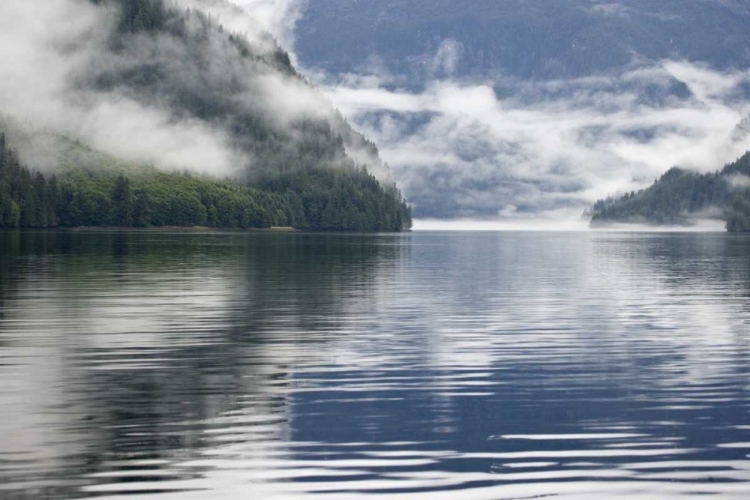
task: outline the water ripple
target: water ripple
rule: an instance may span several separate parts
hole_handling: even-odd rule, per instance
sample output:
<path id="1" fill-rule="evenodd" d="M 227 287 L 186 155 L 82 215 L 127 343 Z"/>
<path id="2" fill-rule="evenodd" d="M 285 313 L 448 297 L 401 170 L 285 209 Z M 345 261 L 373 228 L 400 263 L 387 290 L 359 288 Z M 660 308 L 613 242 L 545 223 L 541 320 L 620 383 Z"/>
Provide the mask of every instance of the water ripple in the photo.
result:
<path id="1" fill-rule="evenodd" d="M 750 487 L 750 397 L 750 237 L 718 234 L 429 234 L 392 235 L 77 233 L 0 233 L 0 436 L 0 498 L 129 498 L 133 495 L 186 498 L 353 499 L 376 495 L 406 499 L 659 498 L 746 498 Z"/>

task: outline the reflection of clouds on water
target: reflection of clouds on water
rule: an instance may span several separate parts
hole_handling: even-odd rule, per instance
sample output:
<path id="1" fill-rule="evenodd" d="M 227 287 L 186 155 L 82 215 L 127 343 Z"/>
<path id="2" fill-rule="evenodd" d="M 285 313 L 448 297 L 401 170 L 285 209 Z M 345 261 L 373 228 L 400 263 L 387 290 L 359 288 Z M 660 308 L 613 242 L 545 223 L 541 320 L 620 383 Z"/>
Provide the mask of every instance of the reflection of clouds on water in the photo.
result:
<path id="1" fill-rule="evenodd" d="M 727 235 L 492 234 L 425 234 L 373 237 L 324 235 L 206 236 L 185 245 L 184 235 L 142 251 L 143 242 L 131 242 L 126 257 L 89 251 L 90 268 L 86 276 L 68 272 L 61 257 L 46 257 L 50 273 L 35 281 L 29 264 L 18 264 L 0 333 L 0 360 L 17 364 L 0 363 L 2 412 L 15 418 L 0 425 L 30 440 L 12 446 L 35 452 L 32 478 L 72 492 L 110 497 L 138 492 L 179 492 L 180 498 L 295 498 L 314 493 L 321 498 L 359 498 L 378 493 L 401 498 L 442 498 L 493 499 L 556 495 L 563 498 L 684 498 L 708 492 L 723 498 L 741 498 L 750 480 L 748 461 L 746 327 L 750 311 L 745 305 L 750 269 L 745 245 Z M 0 447 L 17 470 L 32 471 L 4 442 Z M 0 479 L 14 470 L 0 460 Z M 64 477 L 75 477 L 75 484 L 61 486 Z M 34 393 L 27 402 L 17 394 Z"/>
<path id="2" fill-rule="evenodd" d="M 740 266 L 746 267 L 748 262 L 742 262 L 742 253 L 732 252 L 733 239 L 722 235 L 684 235 L 637 237 L 630 235 L 600 235 L 597 242 L 602 251 L 594 253 L 594 266 L 601 271 L 597 276 L 597 288 L 608 294 L 613 321 L 607 330 L 614 333 L 620 327 L 622 336 L 618 346 L 634 360 L 652 360 L 649 366 L 640 369 L 657 373 L 642 378 L 644 383 L 660 386 L 669 391 L 691 392 L 690 385 L 713 385 L 737 375 L 738 362 L 743 363 L 747 352 L 746 321 L 737 309 L 738 290 L 733 289 L 732 277 Z M 616 270 L 628 270 L 619 274 L 614 287 L 611 279 Z"/>
<path id="3" fill-rule="evenodd" d="M 101 279 L 109 270 L 92 268 L 84 275 L 72 275 L 52 258 L 33 256 L 25 265 L 45 276 L 44 280 L 27 276 L 19 277 L 17 295 L 8 301 L 1 332 L 5 345 L 0 355 L 0 378 L 5 382 L 0 391 L 2 397 L 0 454 L 7 458 L 16 458 L 23 462 L 26 479 L 34 478 L 33 471 L 65 469 L 76 462 L 70 458 L 87 454 L 87 441 L 105 438 L 106 431 L 100 426 L 117 425 L 100 413 L 101 402 L 122 396 L 122 386 L 92 388 L 94 379 L 105 377 L 131 382 L 140 377 L 145 380 L 152 376 L 132 374 L 144 370 L 156 370 L 173 361 L 171 351 L 211 344 L 217 340 L 197 326 L 204 322 L 218 328 L 223 314 L 217 307 L 227 300 L 227 292 L 233 288 L 225 278 L 202 280 L 200 274 L 207 270 L 161 273 L 154 269 L 147 273 L 122 276 L 112 282 L 103 283 Z M 159 384 L 154 380 L 153 391 L 159 393 Z M 29 483 L 44 486 L 46 481 L 40 480 Z"/>
<path id="4" fill-rule="evenodd" d="M 412 399 L 423 389 L 436 399 L 430 408 L 436 421 L 454 422 L 467 417 L 450 401 L 460 395 L 502 401 L 506 384 L 516 392 L 528 387 L 530 404 L 536 391 L 541 406 L 545 398 L 568 394 L 572 402 L 586 398 L 584 392 L 604 383 L 603 392 L 589 397 L 593 402 L 628 409 L 621 402 L 632 404 L 647 416 L 680 415 L 684 422 L 655 421 L 638 414 L 616 412 L 608 427 L 652 430 L 633 440 L 610 440 L 593 449 L 564 451 L 529 451 L 494 455 L 517 459 L 602 458 L 606 461 L 589 465 L 611 468 L 610 461 L 626 457 L 653 457 L 698 454 L 708 451 L 678 443 L 696 440 L 696 436 L 671 436 L 680 425 L 695 425 L 704 415 L 684 415 L 729 402 L 740 403 L 734 380 L 737 365 L 732 356 L 744 354 L 743 344 L 736 344 L 736 334 L 744 320 L 733 315 L 732 303 L 726 300 L 726 281 L 720 268 L 737 264 L 720 247 L 726 236 L 716 235 L 717 242 L 701 243 L 702 236 L 655 236 L 644 244 L 640 237 L 609 235 L 555 236 L 539 254 L 538 235 L 488 235 L 498 240 L 489 255 L 478 256 L 458 239 L 443 258 L 458 266 L 433 273 L 406 276 L 408 305 L 398 304 L 419 320 L 409 322 L 401 335 L 361 335 L 333 343 L 340 364 L 372 370 L 409 370 L 401 380 L 376 372 L 375 388 L 396 390 L 396 385 L 409 384 Z M 685 243 L 674 238 L 694 238 L 699 247 L 673 258 L 684 268 L 672 269 L 660 252 Z M 483 274 L 459 282 L 460 262 L 479 258 Z M 396 308 L 381 312 L 387 331 L 403 320 Z M 711 477 L 747 478 L 744 468 L 739 471 L 711 472 Z M 676 480 L 705 477 L 705 472 L 677 472 L 670 476 Z M 559 425 L 582 425 L 588 428 L 602 427 L 598 420 L 574 420 Z M 413 254 L 432 250 L 422 241 L 414 241 Z M 374 388 L 363 383 L 347 390 Z M 692 266 L 699 266 L 702 273 L 689 273 Z M 532 261 L 537 267 L 524 266 L 524 259 Z M 568 439 L 586 441 L 572 433 Z M 527 379 L 513 374 L 522 369 Z M 341 351 L 341 344 L 357 347 Z M 607 384 L 617 392 L 607 395 Z M 440 386 L 449 380 L 450 391 Z M 702 286 L 702 294 L 691 291 Z"/>
<path id="5" fill-rule="evenodd" d="M 391 498 L 428 499 L 453 499 L 458 494 L 465 499 L 511 499 L 547 496 L 570 499 L 611 498 L 689 498 L 710 493 L 727 499 L 744 498 L 750 467 L 747 461 L 720 461 L 702 462 L 671 460 L 633 463 L 629 462 L 607 469 L 599 468 L 596 463 L 579 463 L 567 468 L 549 470 L 551 463 L 528 463 L 515 466 L 494 468 L 492 472 L 452 472 L 439 469 L 441 461 L 486 458 L 485 455 L 442 452 L 428 453 L 366 453 L 353 457 L 343 449 L 333 446 L 327 452 L 303 461 L 289 458 L 289 452 L 272 449 L 258 452 L 232 450 L 232 454 L 224 457 L 219 453 L 207 459 L 183 464 L 183 467 L 200 467 L 209 470 L 203 477 L 164 486 L 181 491 L 180 498 L 204 498 L 208 490 L 213 498 L 240 499 L 251 493 L 262 498 L 291 499 L 310 494 L 323 499 L 346 499 L 371 498 L 372 494 L 385 494 Z M 637 453 L 550 453 L 554 456 L 593 458 L 617 456 L 628 459 L 642 457 L 647 460 L 680 455 L 681 449 L 673 452 Z M 105 498 L 117 498 L 128 490 L 127 485 L 103 485 L 86 488 L 89 493 L 116 493 Z M 398 443 L 370 444 L 370 447 L 399 448 Z M 695 482 L 706 482 L 709 476 L 711 480 L 706 487 Z M 337 458 L 338 453 L 345 454 L 348 458 Z M 504 459 L 503 454 L 491 458 Z M 313 444 L 301 444 L 300 449 Z M 705 468 L 699 471 L 690 468 Z"/>
<path id="6" fill-rule="evenodd" d="M 289 394 L 294 390 L 289 370 L 328 362 L 322 349 L 318 357 L 315 346 L 325 340 L 340 313 L 357 304 L 358 294 L 343 298 L 344 285 L 354 283 L 364 289 L 372 277 L 370 260 L 381 254 L 353 238 L 328 243 L 318 259 L 311 260 L 306 235 L 280 244 L 274 235 L 121 235 L 99 234 L 77 235 L 47 233 L 4 239 L 0 277 L 0 305 L 3 313 L 0 334 L 0 352 L 2 435 L 0 453 L 15 466 L 0 465 L 0 477 L 9 472 L 13 477 L 6 490 L 60 485 L 61 477 L 90 470 L 89 478 L 105 479 L 153 476 L 168 480 L 170 460 L 234 435 L 230 430 L 217 439 L 216 430 L 237 428 L 236 440 L 261 442 L 289 438 L 289 431 L 278 425 L 289 420 Z M 131 472 L 121 470 L 122 457 L 136 461 Z M 287 267 L 293 279 L 285 282 Z M 18 483 L 21 474 L 29 481 Z M 255 419 L 267 421 L 263 427 Z"/>

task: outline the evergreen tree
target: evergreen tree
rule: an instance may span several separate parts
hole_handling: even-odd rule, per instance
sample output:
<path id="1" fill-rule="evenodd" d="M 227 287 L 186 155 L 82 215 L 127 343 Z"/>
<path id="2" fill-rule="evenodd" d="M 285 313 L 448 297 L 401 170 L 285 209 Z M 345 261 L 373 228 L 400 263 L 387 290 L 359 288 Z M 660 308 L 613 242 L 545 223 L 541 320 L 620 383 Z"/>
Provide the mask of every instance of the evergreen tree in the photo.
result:
<path id="1" fill-rule="evenodd" d="M 113 221 L 114 225 L 122 227 L 130 227 L 133 223 L 133 196 L 130 185 L 130 181 L 121 174 L 115 182 L 112 193 L 113 217 Z"/>
<path id="2" fill-rule="evenodd" d="M 137 227 L 147 227 L 151 225 L 151 213 L 148 193 L 143 189 L 139 189 L 135 191 L 133 207 L 133 224 Z"/>

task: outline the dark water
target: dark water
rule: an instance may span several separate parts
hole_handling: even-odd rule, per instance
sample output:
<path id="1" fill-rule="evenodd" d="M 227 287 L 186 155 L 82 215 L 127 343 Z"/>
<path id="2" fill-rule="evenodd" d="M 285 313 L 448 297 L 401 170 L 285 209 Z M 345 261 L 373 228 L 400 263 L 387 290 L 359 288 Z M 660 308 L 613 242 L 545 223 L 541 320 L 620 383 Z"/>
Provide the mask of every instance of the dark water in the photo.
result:
<path id="1" fill-rule="evenodd" d="M 375 495 L 408 499 L 654 498 L 749 498 L 750 490 L 750 237 L 717 234 L 665 234 L 421 233 L 381 236 L 287 234 L 116 234 L 0 233 L 0 498 L 70 498 L 142 496 L 186 499 L 365 498 Z"/>

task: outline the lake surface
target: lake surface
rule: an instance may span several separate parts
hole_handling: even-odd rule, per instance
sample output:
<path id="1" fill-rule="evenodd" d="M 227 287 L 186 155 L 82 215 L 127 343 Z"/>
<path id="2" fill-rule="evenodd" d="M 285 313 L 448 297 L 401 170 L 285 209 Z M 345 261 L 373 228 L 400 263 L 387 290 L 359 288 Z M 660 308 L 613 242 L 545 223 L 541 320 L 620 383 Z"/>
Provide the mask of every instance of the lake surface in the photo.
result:
<path id="1" fill-rule="evenodd" d="M 0 233 L 0 498 L 103 498 L 258 499 L 297 498 L 510 499 L 693 498 L 748 499 L 750 488 L 750 236 L 719 234 L 533 233 L 417 233 L 398 235 L 336 235 L 252 233 Z"/>

